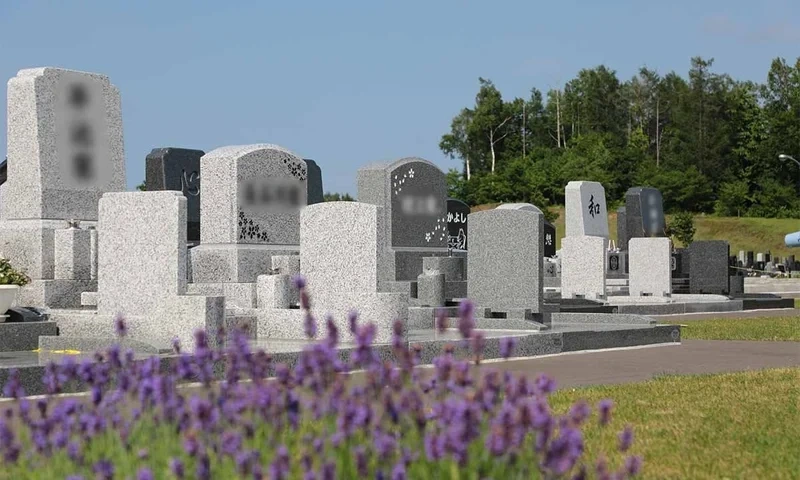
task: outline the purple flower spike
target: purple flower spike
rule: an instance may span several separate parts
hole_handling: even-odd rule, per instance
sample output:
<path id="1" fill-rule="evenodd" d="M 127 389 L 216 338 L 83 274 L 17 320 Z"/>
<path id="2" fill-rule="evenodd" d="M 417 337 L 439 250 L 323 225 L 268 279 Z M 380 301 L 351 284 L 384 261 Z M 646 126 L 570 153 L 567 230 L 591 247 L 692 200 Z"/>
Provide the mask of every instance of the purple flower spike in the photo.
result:
<path id="1" fill-rule="evenodd" d="M 114 318 L 116 334 L 121 338 L 125 337 L 127 333 L 127 327 L 125 319 L 120 313 Z"/>
<path id="2" fill-rule="evenodd" d="M 152 472 L 149 468 L 145 467 L 142 467 L 137 473 L 137 480 L 154 480 L 154 476 Z"/>
<path id="3" fill-rule="evenodd" d="M 598 407 L 600 419 L 600 424 L 603 426 L 607 425 L 611 419 L 611 414 L 613 406 L 613 401 L 609 399 L 604 399 L 599 402 Z"/>
<path id="4" fill-rule="evenodd" d="M 169 462 L 169 468 L 171 472 L 175 477 L 179 479 L 183 479 L 185 475 L 185 470 L 183 462 L 177 458 L 171 458 Z"/>
<path id="5" fill-rule="evenodd" d="M 471 301 L 467 300 L 463 300 L 460 304 L 459 309 L 459 321 L 458 326 L 461 336 L 465 339 L 470 338 L 475 326 L 475 321 L 473 314 L 474 307 Z"/>
<path id="6" fill-rule="evenodd" d="M 305 315 L 304 322 L 304 331 L 307 337 L 311 339 L 315 338 L 317 334 L 317 327 L 316 320 L 313 315 L 312 316 L 310 312 Z"/>
<path id="7" fill-rule="evenodd" d="M 483 352 L 485 348 L 486 343 L 485 338 L 485 333 L 480 331 L 472 331 L 471 341 L 472 349 L 474 354 L 479 357 Z"/>
<path id="8" fill-rule="evenodd" d="M 306 286 L 306 282 L 305 278 L 301 275 L 295 275 L 292 280 L 295 287 L 299 290 L 303 290 Z"/>
<path id="9" fill-rule="evenodd" d="M 355 334 L 357 330 L 357 326 L 358 314 L 355 310 L 349 312 L 347 317 L 348 321 L 349 329 L 352 334 Z"/>
<path id="10" fill-rule="evenodd" d="M 630 456 L 625 459 L 625 470 L 627 474 L 632 477 L 638 475 L 642 469 L 643 461 L 640 456 Z"/>
<path id="11" fill-rule="evenodd" d="M 619 445 L 619 450 L 622 452 L 626 452 L 631 446 L 633 442 L 633 430 L 630 425 L 626 425 L 623 431 L 618 435 Z"/>
<path id="12" fill-rule="evenodd" d="M 448 326 L 448 313 L 446 309 L 442 308 L 436 310 L 436 327 L 439 333 L 443 333 L 447 330 Z"/>
<path id="13" fill-rule="evenodd" d="M 507 359 L 512 356 L 516 346 L 517 340 L 515 337 L 504 337 L 500 339 L 499 346 L 500 354 L 502 358 Z"/>
<path id="14" fill-rule="evenodd" d="M 581 425 L 591 414 L 591 409 L 586 401 L 582 400 L 578 400 L 571 408 L 569 412 L 569 416 L 571 421 L 577 426 Z"/>
<path id="15" fill-rule="evenodd" d="M 179 338 L 175 337 L 172 342 L 172 345 L 174 353 L 179 355 L 181 352 L 181 347 Z"/>
<path id="16" fill-rule="evenodd" d="M 535 386 L 536 392 L 543 395 L 547 395 L 555 391 L 556 387 L 556 383 L 552 378 L 545 374 L 541 374 L 537 377 Z"/>
<path id="17" fill-rule="evenodd" d="M 112 480 L 114 473 L 114 469 L 113 465 L 110 461 L 104 460 L 100 460 L 94 465 L 93 470 L 96 475 L 98 479 L 107 480 Z"/>

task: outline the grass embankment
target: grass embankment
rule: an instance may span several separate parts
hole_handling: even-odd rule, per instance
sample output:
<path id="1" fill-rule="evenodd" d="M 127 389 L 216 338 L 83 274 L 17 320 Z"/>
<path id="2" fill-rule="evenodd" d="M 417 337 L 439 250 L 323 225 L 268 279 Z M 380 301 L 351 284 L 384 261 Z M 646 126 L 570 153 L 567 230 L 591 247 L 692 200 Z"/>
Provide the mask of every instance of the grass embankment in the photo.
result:
<path id="1" fill-rule="evenodd" d="M 584 388 L 559 392 L 550 401 L 560 411 L 570 402 L 583 397 L 593 404 L 603 398 L 612 398 L 616 404 L 614 421 L 615 428 L 629 422 L 635 427 L 635 452 L 644 456 L 643 479 L 699 479 L 745 478 L 796 479 L 800 469 L 800 376 L 800 368 L 789 368 L 714 375 L 682 376 L 666 376 L 638 384 Z M 616 428 L 605 430 L 594 426 L 585 430 L 588 459 L 602 452 L 596 447 L 613 445 Z"/>
<path id="2" fill-rule="evenodd" d="M 800 250 L 787 248 L 784 243 L 785 235 L 800 230 L 800 219 L 780 219 L 737 217 L 718 217 L 699 215 L 695 217 L 696 240 L 728 240 L 730 244 L 731 255 L 737 255 L 740 250 L 759 252 L 770 252 L 781 257 L 792 254 L 800 256 Z M 555 223 L 557 234 L 557 248 L 560 248 L 561 240 L 565 235 L 564 214 L 564 207 L 554 207 L 550 209 L 560 214 Z M 617 222 L 616 210 L 608 215 L 610 238 L 616 242 L 617 238 L 616 226 Z M 479 211 L 495 207 L 497 204 L 475 206 L 472 211 Z M 668 223 L 671 217 L 667 215 Z"/>
<path id="3" fill-rule="evenodd" d="M 681 337 L 685 340 L 736 340 L 759 341 L 789 341 L 800 342 L 800 316 L 788 316 L 786 317 L 727 318 L 700 320 L 684 320 L 672 322 L 668 321 L 661 323 L 670 324 L 682 324 Z M 798 354 L 800 354 L 800 346 L 798 346 Z"/>

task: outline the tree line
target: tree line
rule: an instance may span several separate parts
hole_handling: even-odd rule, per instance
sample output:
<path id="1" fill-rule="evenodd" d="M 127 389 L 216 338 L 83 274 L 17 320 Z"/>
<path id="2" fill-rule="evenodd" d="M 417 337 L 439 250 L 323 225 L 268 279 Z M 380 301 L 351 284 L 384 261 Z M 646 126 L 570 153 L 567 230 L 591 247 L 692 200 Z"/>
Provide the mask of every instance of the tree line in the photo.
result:
<path id="1" fill-rule="evenodd" d="M 644 67 L 634 77 L 622 82 L 614 71 L 603 65 L 582 70 L 562 87 L 544 93 L 533 87 L 528 98 L 506 99 L 489 79 L 480 78 L 474 105 L 463 109 L 453 118 L 449 131 L 441 137 L 440 149 L 451 158 L 461 160 L 462 170 L 452 169 L 448 172 L 449 195 L 473 205 L 500 202 L 528 202 L 543 206 L 564 204 L 564 187 L 570 180 L 591 180 L 603 183 L 610 208 L 623 201 L 626 190 L 634 186 L 652 186 L 662 191 L 666 212 L 704 212 L 727 216 L 800 217 L 800 165 L 778 159 L 779 153 L 800 157 L 800 57 L 793 65 L 780 58 L 773 59 L 764 83 L 734 80 L 730 75 L 713 71 L 713 59 L 692 58 L 687 78 L 673 72 L 664 75 Z"/>

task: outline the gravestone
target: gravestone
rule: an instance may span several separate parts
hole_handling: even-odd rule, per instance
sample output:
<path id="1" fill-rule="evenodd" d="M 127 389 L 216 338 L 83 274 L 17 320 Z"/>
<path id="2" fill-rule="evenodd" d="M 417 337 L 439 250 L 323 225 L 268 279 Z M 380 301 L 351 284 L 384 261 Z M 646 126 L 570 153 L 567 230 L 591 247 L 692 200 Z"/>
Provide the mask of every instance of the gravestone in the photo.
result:
<path id="1" fill-rule="evenodd" d="M 629 291 L 631 296 L 670 296 L 672 291 L 671 276 L 671 242 L 669 238 L 645 238 L 639 237 L 629 239 Z"/>
<path id="2" fill-rule="evenodd" d="M 153 149 L 146 157 L 146 174 L 145 185 L 147 191 L 157 191 L 162 190 L 181 191 L 187 199 L 187 238 L 189 242 L 200 242 L 200 195 L 201 191 L 200 160 L 205 151 L 170 147 Z"/>
<path id="3" fill-rule="evenodd" d="M 689 257 L 690 267 L 689 271 L 690 283 L 690 290 L 692 294 L 708 294 L 727 295 L 729 291 L 729 267 L 728 263 L 729 253 L 729 242 L 720 240 L 709 240 L 705 241 L 694 241 L 689 247 L 690 253 Z"/>
<path id="4" fill-rule="evenodd" d="M 654 188 L 640 187 L 632 187 L 626 193 L 625 221 L 626 225 L 626 242 L 633 238 L 665 237 L 665 219 L 663 209 L 663 200 L 660 191 Z M 627 244 L 620 243 L 620 248 L 627 249 Z"/>
<path id="5" fill-rule="evenodd" d="M 272 255 L 298 255 L 300 242 L 299 227 L 300 210 L 307 204 L 307 171 L 305 162 L 292 152 L 276 145 L 257 144 L 253 145 L 221 147 L 206 154 L 201 158 L 201 175 L 204 193 L 201 198 L 201 244 L 191 249 L 191 278 L 194 283 L 254 283 L 259 275 L 271 270 Z"/>
<path id="6" fill-rule="evenodd" d="M 19 71 L 8 83 L 8 186 L 4 194 L 5 198 L 25 199 L 23 201 L 7 202 L 3 209 L 4 219 L 51 219 L 97 221 L 97 203 L 104 192 L 126 190 L 120 99 L 119 92 L 104 75 L 47 67 Z"/>
<path id="7" fill-rule="evenodd" d="M 495 209 L 470 213 L 469 220 L 471 231 L 470 236 L 471 247 L 468 251 L 468 296 L 478 308 L 487 308 L 493 311 L 508 312 L 518 312 L 528 310 L 533 314 L 542 313 L 543 295 L 543 258 L 541 241 L 543 222 L 543 215 L 531 209 Z"/>
<path id="8" fill-rule="evenodd" d="M 56 249 L 55 231 L 67 228 L 67 220 L 83 221 L 85 227 L 90 227 L 98 220 L 98 201 L 104 193 L 126 190 L 120 94 L 105 75 L 46 67 L 22 70 L 8 82 L 8 143 L 7 180 L 2 185 L 2 221 L 0 225 L 0 249 L 16 267 L 25 271 L 33 280 L 19 291 L 18 304 L 25 306 L 43 306 L 55 308 L 79 307 L 81 291 L 94 290 L 96 283 L 83 275 L 85 270 L 61 263 L 70 278 L 55 278 Z M 70 255 L 63 255 L 65 261 L 70 261 Z M 84 259 L 76 259 L 81 265 Z"/>
<path id="9" fill-rule="evenodd" d="M 746 262 L 745 266 L 748 268 L 752 268 L 755 264 L 754 253 L 753 251 L 747 251 L 746 254 Z"/>
<path id="10" fill-rule="evenodd" d="M 565 210 L 566 236 L 596 236 L 609 239 L 608 215 L 604 188 L 600 183 L 587 181 L 570 181 L 565 188 Z"/>
<path id="11" fill-rule="evenodd" d="M 628 242 L 626 219 L 626 207 L 619 207 L 617 210 L 617 247 L 621 250 L 626 250 Z"/>
<path id="12" fill-rule="evenodd" d="M 561 293 L 563 298 L 579 298 L 604 299 L 606 295 L 606 281 L 609 238 L 608 215 L 604 188 L 600 183 L 585 181 L 570 181 L 565 188 L 565 211 L 566 235 L 561 242 Z"/>
<path id="13" fill-rule="evenodd" d="M 0 185 L 4 184 L 6 182 L 7 178 L 7 156 L 1 164 L 0 162 Z"/>
<path id="14" fill-rule="evenodd" d="M 556 253 L 556 229 L 554 225 L 544 220 L 543 227 L 544 236 L 543 241 L 544 247 L 543 251 L 544 253 L 544 257 L 549 258 L 555 257 Z"/>
<path id="15" fill-rule="evenodd" d="M 330 314 L 338 328 L 343 341 L 352 341 L 353 337 L 347 324 L 348 311 L 356 310 L 360 317 L 377 324 L 376 343 L 388 343 L 392 337 L 392 325 L 395 319 L 407 324 L 409 297 L 401 293 L 378 293 L 378 286 L 387 269 L 390 260 L 385 253 L 383 237 L 386 233 L 383 207 L 359 202 L 325 202 L 305 207 L 301 213 L 300 228 L 302 259 L 299 272 L 305 277 L 309 294 L 313 300 L 312 311 L 319 319 Z M 298 309 L 265 308 L 259 313 L 258 336 L 272 338 L 305 338 L 301 327 L 304 313 Z M 259 297 L 259 303 L 274 305 L 272 299 Z M 261 275 L 258 282 L 264 281 L 276 275 Z"/>
<path id="16" fill-rule="evenodd" d="M 358 201 L 383 207 L 386 211 L 386 234 L 383 238 L 385 249 L 390 252 L 390 271 L 395 273 L 387 280 L 413 283 L 422 272 L 422 259 L 426 257 L 446 256 L 448 251 L 447 199 L 447 184 L 445 174 L 434 164 L 424 159 L 412 157 L 389 163 L 377 163 L 366 166 L 358 170 Z"/>
<path id="17" fill-rule="evenodd" d="M 98 229 L 102 234 L 98 258 L 98 288 L 96 296 L 96 311 L 75 310 L 59 312 L 58 317 L 61 337 L 113 337 L 111 319 L 120 314 L 126 319 L 127 334 L 126 338 L 160 346 L 169 346 L 176 337 L 184 350 L 191 351 L 194 347 L 194 334 L 199 328 L 215 333 L 225 320 L 225 298 L 221 296 L 209 297 L 198 295 L 187 295 L 186 258 L 187 199 L 178 191 L 158 191 L 154 192 L 124 192 L 108 193 L 100 200 Z M 209 340 L 214 343 L 216 335 L 209 335 Z"/>
<path id="18" fill-rule="evenodd" d="M 307 204 L 310 205 L 324 202 L 324 195 L 321 169 L 315 161 L 310 159 L 304 159 L 307 167 Z"/>
<path id="19" fill-rule="evenodd" d="M 542 243 L 543 247 L 542 251 L 544 257 L 553 257 L 556 253 L 556 236 L 555 227 L 545 220 L 543 220 L 542 239 Z M 520 210 L 536 212 L 544 217 L 544 214 L 540 208 L 532 204 L 526 203 L 510 203 L 508 204 L 502 204 L 495 208 L 499 209 Z"/>
<path id="20" fill-rule="evenodd" d="M 447 217 L 448 239 L 448 248 L 455 250 L 468 250 L 468 216 L 471 211 L 470 206 L 459 199 L 447 198 Z"/>

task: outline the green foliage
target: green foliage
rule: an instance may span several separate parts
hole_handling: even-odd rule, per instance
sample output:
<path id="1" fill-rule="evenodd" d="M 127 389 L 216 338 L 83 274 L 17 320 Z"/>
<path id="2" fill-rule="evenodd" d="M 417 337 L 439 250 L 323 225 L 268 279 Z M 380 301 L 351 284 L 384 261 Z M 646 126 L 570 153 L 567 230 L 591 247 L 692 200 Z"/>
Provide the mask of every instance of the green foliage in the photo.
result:
<path id="1" fill-rule="evenodd" d="M 145 181 L 141 181 L 143 182 L 138 185 L 137 185 L 136 189 L 139 191 L 147 191 Z"/>
<path id="2" fill-rule="evenodd" d="M 688 212 L 680 212 L 675 215 L 667 226 L 666 230 L 666 234 L 671 237 L 680 242 L 682 245 L 687 246 L 691 244 L 694 238 L 696 231 L 694 224 L 694 219 L 692 213 Z"/>
<path id="3" fill-rule="evenodd" d="M 628 81 L 621 81 L 614 71 L 602 65 L 582 70 L 562 87 L 544 93 L 532 88 L 530 98 L 504 99 L 492 81 L 480 77 L 474 105 L 463 109 L 452 120 L 450 131 L 441 137 L 440 148 L 445 154 L 464 163 L 461 171 L 453 170 L 447 175 L 450 195 L 473 204 L 525 201 L 541 206 L 563 204 L 565 183 L 574 180 L 594 180 L 604 184 L 609 206 L 623 200 L 628 187 L 651 186 L 661 190 L 666 212 L 689 212 L 772 217 L 800 216 L 800 170 L 792 162 L 778 162 L 778 153 L 800 156 L 800 57 L 793 65 L 780 58 L 774 60 L 763 84 L 734 80 L 730 75 L 713 72 L 714 59 L 692 58 L 685 78 L 672 71 L 664 75 L 645 68 Z"/>
<path id="4" fill-rule="evenodd" d="M 0 285 L 12 285 L 25 286 L 30 282 L 30 278 L 25 273 L 14 268 L 6 258 L 0 258 Z"/>
<path id="5" fill-rule="evenodd" d="M 356 201 L 353 197 L 347 193 L 342 194 L 336 193 L 326 192 L 323 196 L 324 202 L 343 201 Z"/>

